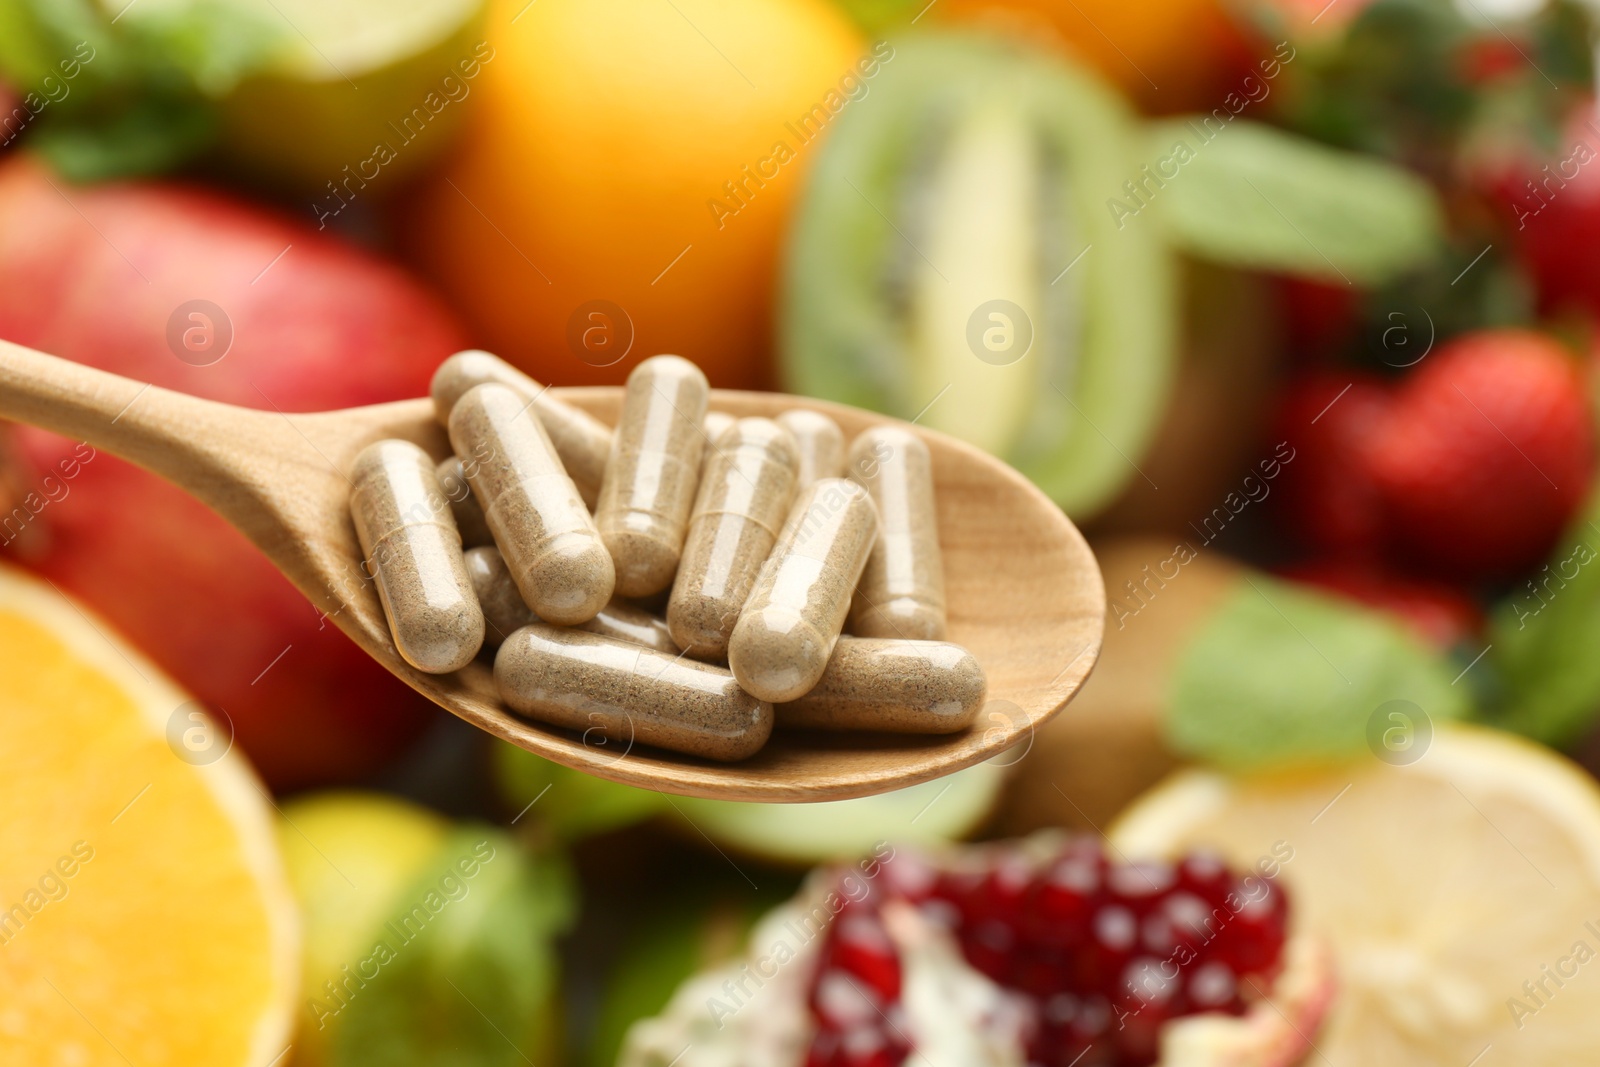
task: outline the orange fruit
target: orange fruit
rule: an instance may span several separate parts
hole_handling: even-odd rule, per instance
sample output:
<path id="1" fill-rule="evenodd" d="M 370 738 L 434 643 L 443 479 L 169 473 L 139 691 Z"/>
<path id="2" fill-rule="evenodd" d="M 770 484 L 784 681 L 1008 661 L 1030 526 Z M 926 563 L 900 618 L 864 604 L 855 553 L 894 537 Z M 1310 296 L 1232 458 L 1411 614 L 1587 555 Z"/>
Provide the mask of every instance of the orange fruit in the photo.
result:
<path id="1" fill-rule="evenodd" d="M 1146 111 L 1164 114 L 1222 106 L 1225 94 L 1236 87 L 1229 79 L 1248 73 L 1249 49 L 1246 36 L 1235 23 L 1226 0 L 943 0 L 936 9 L 944 20 L 982 20 L 1013 26 L 1028 37 L 1053 41 L 1119 86 Z"/>
<path id="2" fill-rule="evenodd" d="M 871 85 L 858 66 L 866 52 L 860 35 L 828 0 L 586 0 L 582 3 L 506 1 L 494 3 L 471 129 L 457 158 L 420 194 L 403 221 L 422 269 L 432 274 L 479 331 L 482 343 L 541 379 L 567 384 L 620 382 L 639 359 L 668 350 L 696 361 L 718 387 L 757 387 L 772 384 L 770 325 L 778 248 L 792 198 L 831 116 Z"/>
<path id="3" fill-rule="evenodd" d="M 4 848 L 0 850 L 0 1065 L 268 1067 L 289 1045 L 298 970 L 298 921 L 280 864 L 264 791 L 222 731 L 150 663 L 51 587 L 8 567 L 0 572 L 0 811 L 4 811 Z"/>

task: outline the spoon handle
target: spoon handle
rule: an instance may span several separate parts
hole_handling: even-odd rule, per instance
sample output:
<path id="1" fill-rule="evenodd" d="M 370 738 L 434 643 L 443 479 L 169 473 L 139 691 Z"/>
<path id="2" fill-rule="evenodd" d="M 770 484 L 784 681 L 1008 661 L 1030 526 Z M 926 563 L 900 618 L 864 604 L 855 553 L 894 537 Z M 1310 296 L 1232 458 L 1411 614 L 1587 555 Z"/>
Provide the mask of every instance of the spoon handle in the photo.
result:
<path id="1" fill-rule="evenodd" d="M 228 406 L 177 393 L 65 360 L 5 341 L 0 341 L 0 419 L 25 423 L 77 439 L 143 466 L 192 491 L 199 491 L 198 469 L 215 449 L 219 435 L 225 442 L 228 420 L 247 413 Z"/>
<path id="2" fill-rule="evenodd" d="M 197 398 L 95 369 L 0 340 L 0 419 L 24 423 L 71 437 L 136 464 L 176 484 L 224 516 L 265 548 L 266 540 L 281 535 L 282 525 L 272 486 L 263 479 L 261 466 L 253 457 L 306 446 L 286 417 Z"/>

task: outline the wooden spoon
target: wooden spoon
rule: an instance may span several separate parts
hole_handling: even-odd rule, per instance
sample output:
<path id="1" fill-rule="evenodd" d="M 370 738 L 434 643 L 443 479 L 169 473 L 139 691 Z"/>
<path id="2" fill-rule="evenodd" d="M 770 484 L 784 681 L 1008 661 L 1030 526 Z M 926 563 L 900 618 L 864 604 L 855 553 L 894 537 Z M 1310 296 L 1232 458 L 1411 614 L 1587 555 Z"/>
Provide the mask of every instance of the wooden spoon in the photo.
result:
<path id="1" fill-rule="evenodd" d="M 165 390 L 0 341 L 0 416 L 67 435 L 138 464 L 185 489 L 242 530 L 308 598 L 372 657 L 430 699 L 483 730 L 556 762 L 618 782 L 688 796 L 778 802 L 835 800 L 877 793 L 943 776 L 1024 743 L 1075 694 L 1099 655 L 1105 594 L 1098 568 L 1084 539 L 1056 505 L 1009 466 L 953 438 L 918 428 L 933 454 L 947 585 L 949 639 L 970 648 L 987 672 L 989 703 L 977 724 L 962 734 L 931 738 L 779 732 L 755 758 L 727 766 L 576 734 L 517 717 L 501 705 L 486 663 L 442 677 L 418 672 L 398 657 L 374 589 L 359 570 L 360 552 L 349 515 L 347 471 L 360 448 L 379 438 L 407 438 L 441 459 L 450 449 L 428 399 L 321 413 L 294 414 L 240 408 Z M 773 416 L 794 407 L 811 407 L 835 419 L 848 437 L 887 417 L 826 402 L 775 394 L 715 391 L 710 406 L 736 416 Z M 556 394 L 614 425 L 622 397 L 619 387 L 559 389 Z"/>

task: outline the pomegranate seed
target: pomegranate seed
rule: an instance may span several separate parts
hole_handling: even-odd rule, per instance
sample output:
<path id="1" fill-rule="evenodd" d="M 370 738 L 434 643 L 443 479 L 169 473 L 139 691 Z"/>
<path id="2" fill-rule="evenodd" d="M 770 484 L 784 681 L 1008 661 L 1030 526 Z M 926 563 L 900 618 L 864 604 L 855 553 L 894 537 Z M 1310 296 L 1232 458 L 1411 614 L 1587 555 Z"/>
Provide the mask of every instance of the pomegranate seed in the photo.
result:
<path id="1" fill-rule="evenodd" d="M 1213 911 L 1210 905 L 1192 893 L 1180 890 L 1168 897 L 1143 920 L 1141 944 L 1148 951 L 1166 956 L 1177 955 L 1181 949 L 1197 954 L 1206 944 L 1214 925 Z"/>
<path id="2" fill-rule="evenodd" d="M 1169 865 L 1156 863 L 1136 863 L 1112 868 L 1108 875 L 1108 886 L 1113 893 L 1129 901 L 1157 901 L 1176 883 L 1176 873 Z"/>
<path id="3" fill-rule="evenodd" d="M 880 876 L 885 891 L 892 896 L 914 902 L 924 901 L 933 894 L 938 882 L 938 871 L 922 857 L 916 855 L 897 854 L 882 865 Z"/>
<path id="4" fill-rule="evenodd" d="M 1224 1008 L 1233 1003 L 1237 996 L 1237 983 L 1233 972 L 1226 964 L 1219 961 L 1209 961 L 1198 967 L 1187 983 L 1188 997 L 1199 1008 L 1208 1010 Z"/>
<path id="5" fill-rule="evenodd" d="M 1233 876 L 1219 855 L 1209 851 L 1198 851 L 1188 855 L 1179 863 L 1178 876 L 1181 885 L 1213 904 L 1220 904 L 1233 885 Z"/>
<path id="6" fill-rule="evenodd" d="M 868 989 L 844 972 L 830 970 L 823 973 L 813 994 L 813 1010 L 819 1021 L 833 1029 L 842 1031 L 848 1028 L 874 1022 L 879 1019 L 881 1006 L 876 998 Z"/>
<path id="7" fill-rule="evenodd" d="M 847 906 L 829 931 L 809 1000 L 817 1027 L 805 1067 L 900 1067 L 911 1058 L 901 997 L 903 973 L 897 950 L 877 914 L 886 899 L 912 902 L 929 922 L 952 932 L 968 964 L 1001 986 L 1007 995 L 1002 1014 L 1025 1035 L 1028 1063 L 1040 1067 L 1139 1067 L 1156 1062 L 1162 1026 L 1183 1015 L 1199 1011 L 1244 1012 L 1243 991 L 1269 985 L 1278 968 L 1288 924 L 1288 900 L 1281 888 L 1254 875 L 1242 879 L 1213 853 L 1193 852 L 1175 866 L 1160 863 L 1110 864 L 1096 838 L 1069 839 L 1054 856 L 1039 862 L 1021 850 L 1000 846 L 972 850 L 947 867 L 911 853 L 886 861 L 868 896 Z"/>
<path id="8" fill-rule="evenodd" d="M 838 919 L 836 934 L 829 948 L 829 961 L 832 966 L 849 973 L 871 989 L 884 1001 L 891 1002 L 899 998 L 901 986 L 901 966 L 893 945 L 877 919 L 870 915 L 847 911 Z"/>
<path id="9" fill-rule="evenodd" d="M 1131 948 L 1134 944 L 1137 922 L 1132 910 L 1119 905 L 1111 905 L 1103 908 L 1094 915 L 1093 928 L 1097 943 L 1112 952 L 1122 952 Z"/>

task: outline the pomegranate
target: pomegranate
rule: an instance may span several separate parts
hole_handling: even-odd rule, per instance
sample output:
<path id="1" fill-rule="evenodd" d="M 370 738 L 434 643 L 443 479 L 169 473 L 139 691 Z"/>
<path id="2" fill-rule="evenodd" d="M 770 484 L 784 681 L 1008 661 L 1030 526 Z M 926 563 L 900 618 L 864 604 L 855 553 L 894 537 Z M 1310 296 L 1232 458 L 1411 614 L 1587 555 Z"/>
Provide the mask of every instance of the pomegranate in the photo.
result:
<path id="1" fill-rule="evenodd" d="M 74 187 L 26 152 L 0 162 L 0 338 L 156 385 L 238 405 L 292 413 L 361 405 L 424 395 L 434 367 L 467 340 L 450 311 L 414 279 L 389 263 L 309 227 L 214 190 L 173 182 L 117 182 Z M 0 558 L 26 565 L 97 611 L 234 729 L 237 741 L 270 785 L 281 790 L 351 780 L 373 772 L 414 738 L 434 713 L 428 703 L 373 661 L 319 612 L 241 533 L 178 489 L 155 476 L 84 444 L 28 427 L 11 427 L 0 456 Z"/>
<path id="2" fill-rule="evenodd" d="M 1329 955 L 1316 938 L 1290 932 L 1289 897 L 1275 880 L 1282 858 L 1265 857 L 1255 871 L 1240 874 L 1206 852 L 1190 854 L 1176 864 L 1111 862 L 1095 839 L 1047 831 L 1029 838 L 931 856 L 886 850 L 854 869 L 817 871 L 799 896 L 757 924 L 746 959 L 693 978 L 679 990 L 661 1016 L 634 1025 L 625 1045 L 620 1067 L 714 1067 L 894 1067 L 911 1062 L 1042 1067 L 1292 1065 L 1304 1056 L 1333 996 Z"/>

